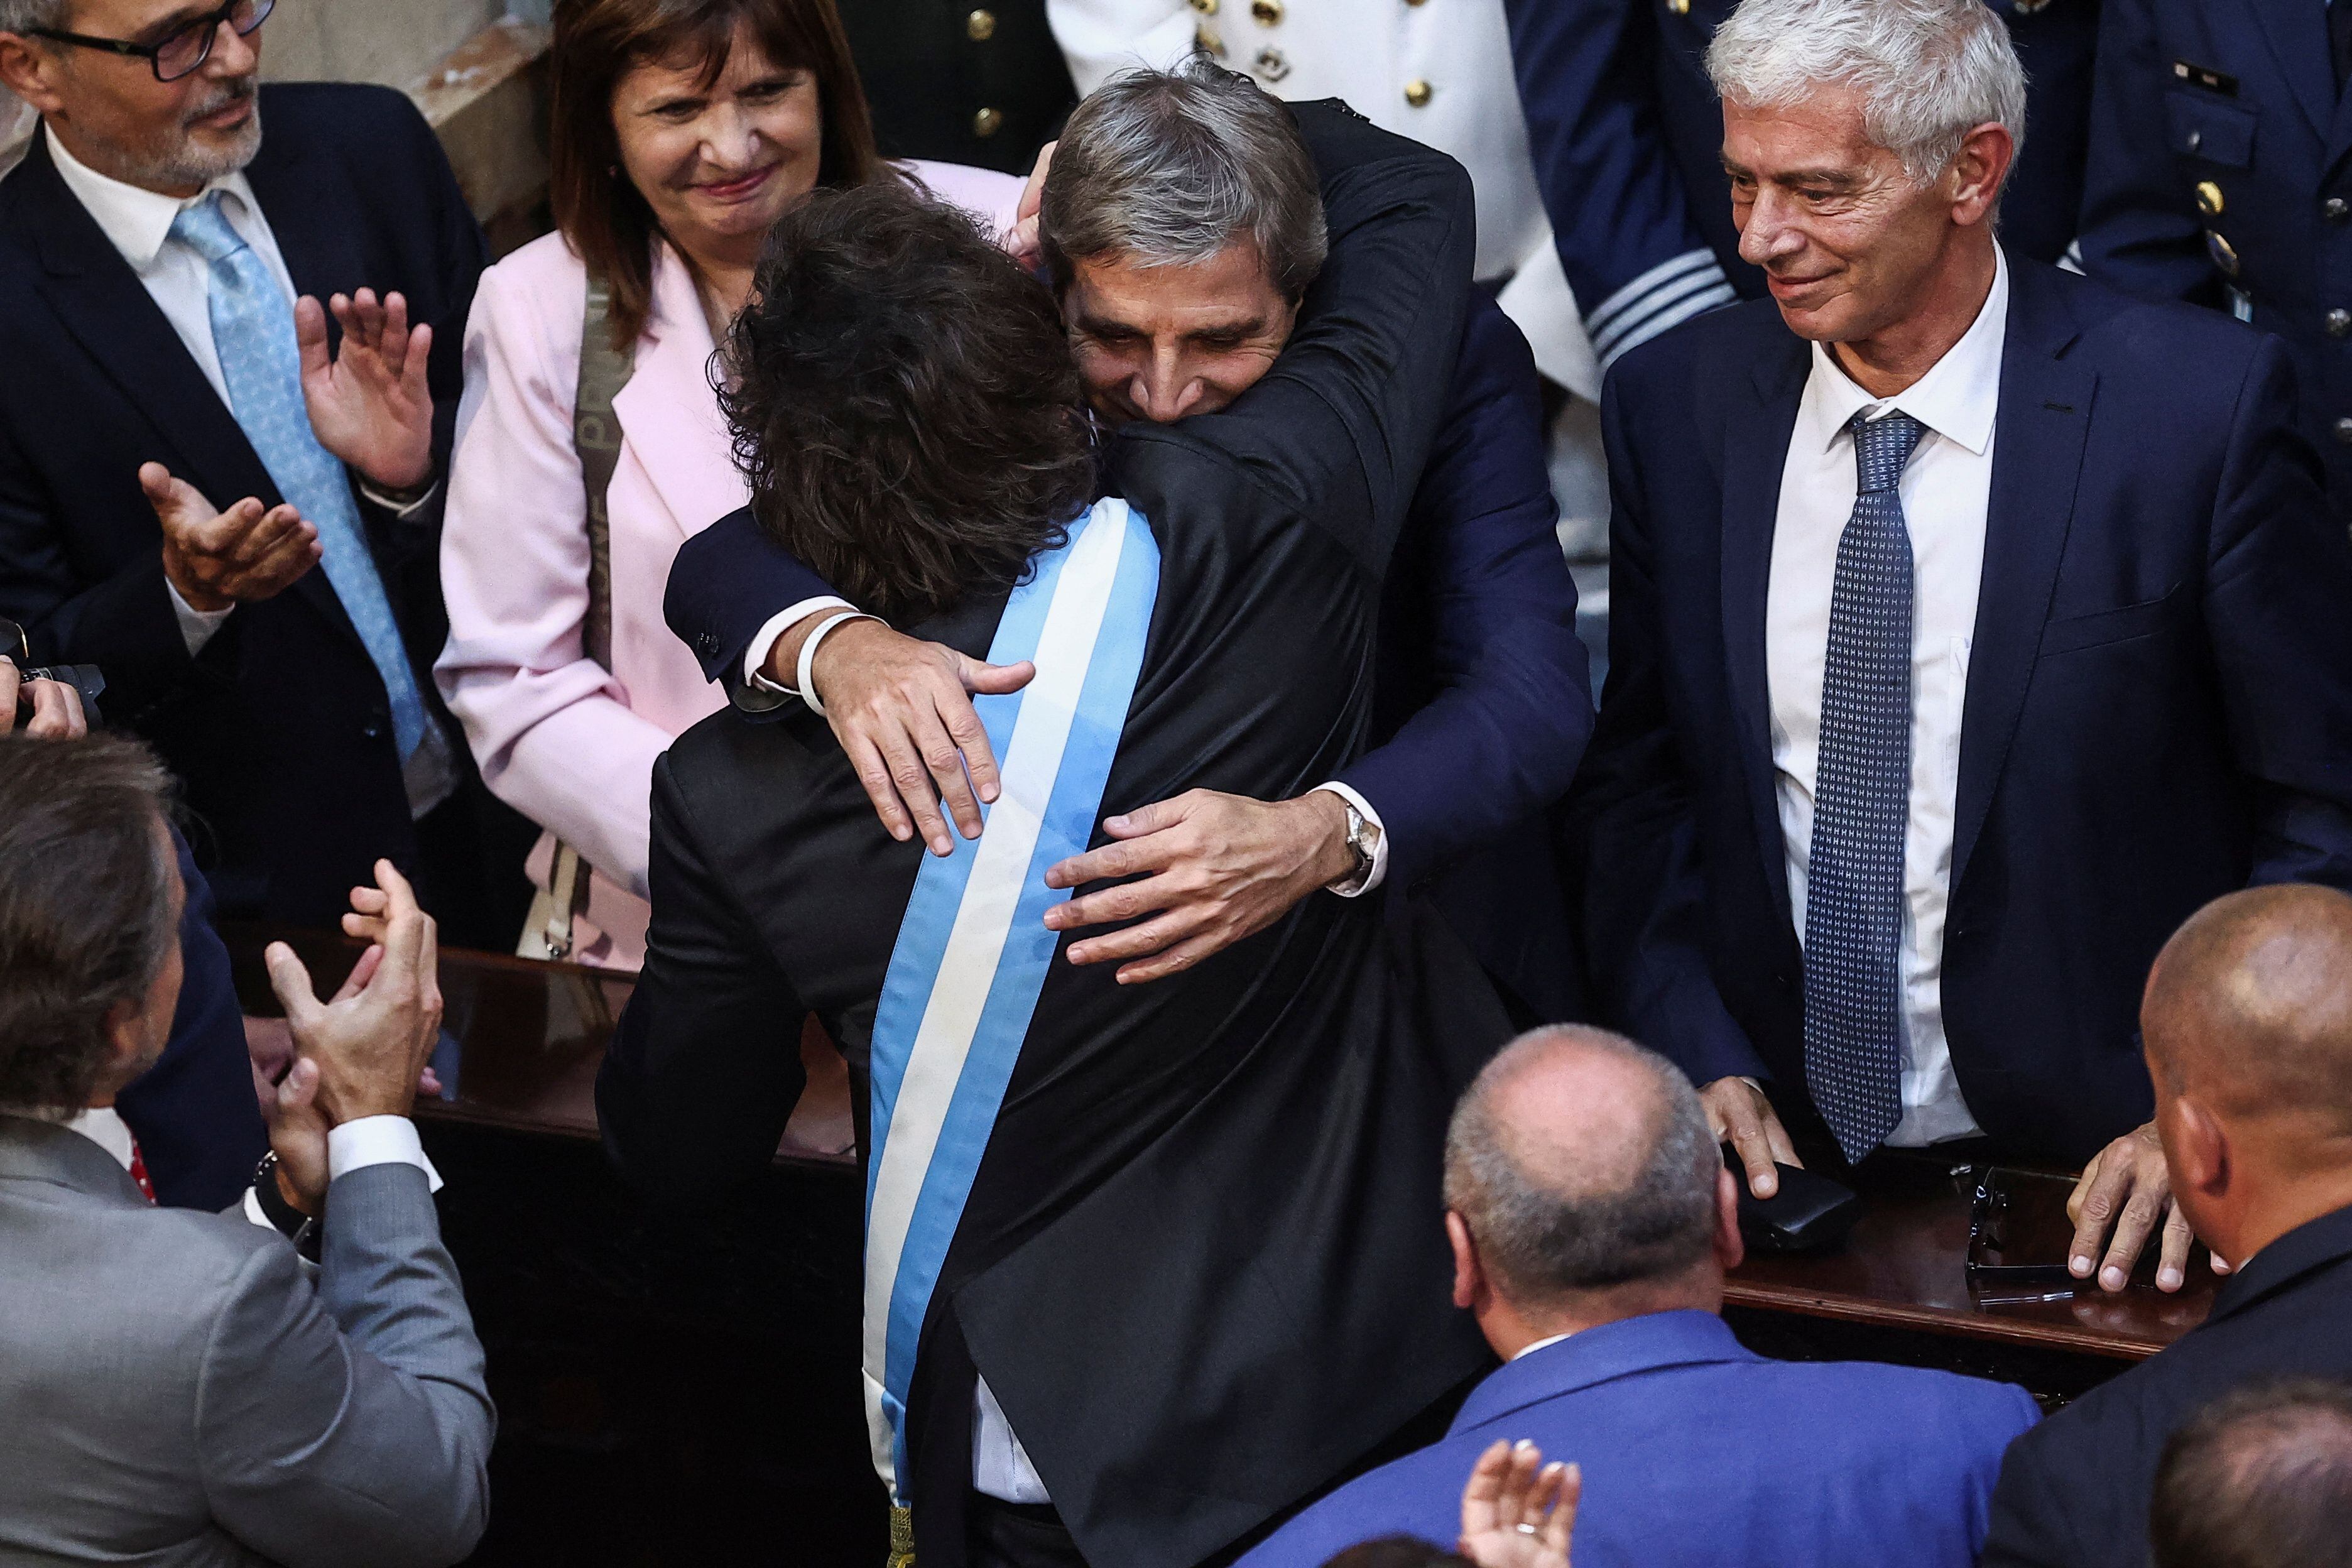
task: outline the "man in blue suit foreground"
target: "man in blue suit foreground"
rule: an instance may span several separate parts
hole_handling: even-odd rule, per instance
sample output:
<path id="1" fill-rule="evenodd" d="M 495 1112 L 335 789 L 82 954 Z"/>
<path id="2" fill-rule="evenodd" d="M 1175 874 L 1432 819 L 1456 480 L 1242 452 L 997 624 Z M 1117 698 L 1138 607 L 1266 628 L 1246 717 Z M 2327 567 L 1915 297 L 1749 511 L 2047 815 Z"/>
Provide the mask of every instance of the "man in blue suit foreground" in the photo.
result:
<path id="1" fill-rule="evenodd" d="M 1600 1014 L 1688 1070 L 1762 1194 L 1796 1133 L 1834 1163 L 1893 1144 L 2095 1165 L 2081 1191 L 2075 1271 L 2116 1290 L 2160 1222 L 2159 1288 L 2180 1287 L 2192 1237 L 2175 1215 L 2136 1032 L 2140 988 L 2158 947 L 2194 909 L 2250 883 L 2352 880 L 2352 550 L 2327 513 L 2284 344 L 2208 310 L 2135 300 L 2008 251 L 1991 229 L 2023 115 L 2025 86 L 2006 31 L 1976 0 L 1746 0 L 1712 43 L 1743 251 L 1766 270 L 1773 298 L 1705 316 L 1625 356 L 1602 395 L 1613 510 L 1612 669 L 1580 802 L 1588 936 Z"/>
<path id="2" fill-rule="evenodd" d="M 1521 1037 L 1484 1069 L 1453 1116 L 1446 1148 L 1444 1222 L 1455 1260 L 1454 1295 L 1506 1363 L 1474 1390 L 1443 1441 L 1363 1476 L 1308 1509 L 1244 1559 L 1242 1568 L 1314 1568 L 1348 1545 L 1401 1531 L 1451 1542 L 1462 1525 L 1464 1484 L 1483 1451 L 1497 1440 L 1533 1442 L 1546 1458 L 1582 1468 L 1573 1552 L 1578 1568 L 1748 1563 L 1969 1565 L 1976 1556 L 2004 1447 L 2038 1417 L 2024 1390 L 1938 1372 L 1870 1363 L 1783 1363 L 1745 1351 L 1719 1318 L 1726 1271 L 1741 1260 L 1735 1179 L 1724 1167 L 1696 1092 L 1671 1062 L 1618 1036 L 1566 1026 Z M 1733 1413 L 1770 1411 L 1768 1443 Z"/>

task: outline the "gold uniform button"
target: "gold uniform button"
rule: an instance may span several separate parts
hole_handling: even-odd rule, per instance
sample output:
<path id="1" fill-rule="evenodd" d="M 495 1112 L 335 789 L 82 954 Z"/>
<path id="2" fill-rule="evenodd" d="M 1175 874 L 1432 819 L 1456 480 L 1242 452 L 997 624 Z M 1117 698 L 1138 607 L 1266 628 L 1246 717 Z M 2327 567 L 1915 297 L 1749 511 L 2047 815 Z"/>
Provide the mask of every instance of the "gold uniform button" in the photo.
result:
<path id="1" fill-rule="evenodd" d="M 1196 25 L 1195 41 L 1197 48 L 1219 58 L 1224 58 L 1227 51 L 1221 36 L 1213 26 L 1204 22 Z"/>
<path id="2" fill-rule="evenodd" d="M 972 132 L 976 137 L 986 138 L 993 135 L 1001 127 L 1003 118 L 999 110 L 992 107 L 983 107 L 974 114 L 971 124 Z"/>
<path id="3" fill-rule="evenodd" d="M 969 14 L 966 22 L 967 36 L 975 42 L 984 42 L 991 38 L 996 29 L 996 18 L 991 11 L 984 9 L 975 9 Z"/>
<path id="4" fill-rule="evenodd" d="M 1190 0 L 1191 7 L 1202 16 L 1214 16 L 1219 10 L 1219 0 Z"/>
<path id="5" fill-rule="evenodd" d="M 1271 27 L 1279 24 L 1285 16 L 1285 6 L 1281 0 L 1252 0 L 1251 8 L 1252 16 L 1262 26 Z"/>
<path id="6" fill-rule="evenodd" d="M 1668 10 L 1678 16 L 1689 14 L 1691 0 L 1666 0 Z"/>
<path id="7" fill-rule="evenodd" d="M 2225 210 L 2223 194 L 2218 184 L 2210 181 L 2201 181 L 2196 186 L 2194 192 L 2195 202 L 2200 213 L 2209 218 L 2220 216 Z"/>
<path id="8" fill-rule="evenodd" d="M 1289 75 L 1292 68 L 1281 52 L 1270 46 L 1261 49 L 1253 61 L 1253 69 L 1269 82 L 1279 82 Z"/>
<path id="9" fill-rule="evenodd" d="M 1404 98 L 1409 106 L 1415 108 L 1426 107 L 1433 96 L 1433 89 L 1426 80 L 1415 79 L 1406 84 L 1403 92 Z"/>
<path id="10" fill-rule="evenodd" d="M 1417 7 L 1425 3 L 1425 0 L 1405 0 L 1405 3 L 1410 6 Z"/>
<path id="11" fill-rule="evenodd" d="M 2236 279 L 2242 271 L 2242 263 L 2232 246 L 2221 234 L 2208 230 L 2207 244 L 2210 258 L 2217 268 L 2231 279 Z"/>

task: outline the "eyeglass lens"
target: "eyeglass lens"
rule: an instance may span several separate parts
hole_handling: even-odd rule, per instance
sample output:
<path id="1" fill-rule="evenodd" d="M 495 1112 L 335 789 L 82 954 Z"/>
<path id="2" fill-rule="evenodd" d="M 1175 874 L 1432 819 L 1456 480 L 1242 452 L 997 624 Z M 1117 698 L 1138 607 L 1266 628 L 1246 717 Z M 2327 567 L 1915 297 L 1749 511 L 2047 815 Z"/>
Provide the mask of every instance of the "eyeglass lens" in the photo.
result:
<path id="1" fill-rule="evenodd" d="M 200 68 L 208 58 L 218 28 L 224 21 L 240 36 L 248 36 L 262 25 L 274 7 L 274 0 L 236 0 L 222 11 L 193 21 L 170 35 L 158 47 L 154 64 L 158 77 L 166 82 L 186 76 Z"/>

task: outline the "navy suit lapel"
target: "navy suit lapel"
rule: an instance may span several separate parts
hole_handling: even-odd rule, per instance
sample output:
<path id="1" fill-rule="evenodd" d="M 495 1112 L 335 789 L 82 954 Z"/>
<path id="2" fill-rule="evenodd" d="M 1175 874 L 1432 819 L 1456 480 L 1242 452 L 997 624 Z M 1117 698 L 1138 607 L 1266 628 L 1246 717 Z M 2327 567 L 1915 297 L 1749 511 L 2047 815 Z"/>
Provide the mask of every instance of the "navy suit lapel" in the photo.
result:
<path id="1" fill-rule="evenodd" d="M 2004 347 L 1984 557 L 1963 714 L 1950 887 L 1960 887 L 1998 784 L 2025 700 L 2070 527 L 2097 378 L 2095 370 L 2065 363 L 2064 354 L 2080 332 L 2059 291 L 2059 274 L 2034 262 L 2012 259 L 2011 304 Z"/>
<path id="2" fill-rule="evenodd" d="M 1762 870 L 1785 931 L 1794 940 L 1771 758 L 1766 641 L 1766 616 L 1771 552 L 1785 464 L 1811 361 L 1809 346 L 1784 330 L 1776 333 L 1772 349 L 1754 364 L 1751 376 L 1728 410 L 1724 462 L 1720 589 L 1727 673 L 1738 752 Z"/>
<path id="3" fill-rule="evenodd" d="M 11 181 L 43 261 L 42 292 L 59 321 L 163 436 L 170 449 L 152 454 L 219 506 L 252 494 L 273 505 L 280 497 L 232 415 L 137 277 L 59 175 L 48 153 L 46 130 L 38 133 Z"/>
<path id="4" fill-rule="evenodd" d="M 2338 103 L 2326 26 L 2326 0 L 2247 0 L 2255 14 L 2281 70 L 2315 132 L 2323 139 L 2332 141 L 2331 129 L 2337 121 Z"/>

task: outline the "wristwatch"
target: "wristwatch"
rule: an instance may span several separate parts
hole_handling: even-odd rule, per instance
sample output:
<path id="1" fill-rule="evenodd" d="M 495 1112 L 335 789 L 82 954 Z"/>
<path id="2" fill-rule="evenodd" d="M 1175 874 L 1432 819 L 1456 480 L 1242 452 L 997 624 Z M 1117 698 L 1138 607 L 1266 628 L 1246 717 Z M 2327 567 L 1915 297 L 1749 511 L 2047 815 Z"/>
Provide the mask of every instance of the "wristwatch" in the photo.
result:
<path id="1" fill-rule="evenodd" d="M 287 1201 L 277 1179 L 278 1158 L 275 1149 L 263 1155 L 253 1179 L 253 1193 L 264 1217 L 294 1245 L 299 1255 L 311 1262 L 319 1261 L 322 1232 L 315 1216 L 305 1215 Z"/>
<path id="2" fill-rule="evenodd" d="M 1361 891 L 1374 870 L 1381 829 L 1364 816 L 1354 804 L 1344 801 L 1348 827 L 1345 842 L 1354 859 L 1354 865 L 1347 874 L 1325 885 L 1327 889 L 1343 896 L 1351 896 Z"/>

